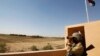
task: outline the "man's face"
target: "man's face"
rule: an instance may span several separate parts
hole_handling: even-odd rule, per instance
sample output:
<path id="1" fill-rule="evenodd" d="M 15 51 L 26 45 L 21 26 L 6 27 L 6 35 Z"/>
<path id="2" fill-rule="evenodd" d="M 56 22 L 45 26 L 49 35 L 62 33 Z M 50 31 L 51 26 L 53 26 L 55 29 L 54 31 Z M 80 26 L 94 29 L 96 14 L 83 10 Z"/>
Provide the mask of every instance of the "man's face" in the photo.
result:
<path id="1" fill-rule="evenodd" d="M 72 38 L 69 38 L 68 40 L 71 44 L 73 42 Z"/>

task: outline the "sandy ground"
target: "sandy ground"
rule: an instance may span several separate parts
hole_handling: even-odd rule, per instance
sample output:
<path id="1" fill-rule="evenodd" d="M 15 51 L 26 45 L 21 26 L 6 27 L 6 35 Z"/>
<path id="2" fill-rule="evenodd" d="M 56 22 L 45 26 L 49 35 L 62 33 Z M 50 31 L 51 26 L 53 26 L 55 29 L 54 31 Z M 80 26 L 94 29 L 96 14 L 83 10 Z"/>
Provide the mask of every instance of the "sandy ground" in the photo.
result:
<path id="1" fill-rule="evenodd" d="M 10 52 L 23 51 L 21 50 L 26 51 L 31 51 L 31 46 L 35 45 L 35 47 L 36 45 L 38 49 L 43 50 L 41 49 L 49 43 L 53 46 L 54 49 L 59 49 L 64 47 L 64 42 L 62 41 L 52 41 L 50 42 L 36 42 L 32 43 L 28 42 L 24 43 L 26 42 L 20 43 L 7 43 L 7 46 L 10 47 L 10 51 L 9 49 Z"/>
<path id="2" fill-rule="evenodd" d="M 58 38 L 37 38 L 23 37 L 9 36 L 0 36 L 0 42 L 6 42 L 8 50 L 7 52 L 18 52 L 27 51 L 31 51 L 31 48 L 34 44 L 39 50 L 43 50 L 41 49 L 48 44 L 49 42 L 51 46 L 52 45 L 53 48 L 56 49 L 60 49 L 64 48 L 64 39 Z"/>

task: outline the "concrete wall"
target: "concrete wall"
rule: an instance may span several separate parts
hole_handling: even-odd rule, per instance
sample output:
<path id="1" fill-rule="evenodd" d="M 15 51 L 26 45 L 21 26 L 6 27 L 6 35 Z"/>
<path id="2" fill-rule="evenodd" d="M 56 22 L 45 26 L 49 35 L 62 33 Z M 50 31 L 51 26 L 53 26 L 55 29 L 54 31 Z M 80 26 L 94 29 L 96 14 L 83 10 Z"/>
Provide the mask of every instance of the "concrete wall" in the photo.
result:
<path id="1" fill-rule="evenodd" d="M 100 21 L 95 21 L 97 22 L 93 22 L 86 24 L 85 25 L 85 32 L 86 40 L 86 44 L 87 46 L 91 44 L 92 44 L 96 47 L 92 50 L 88 51 L 88 55 L 91 56 L 89 55 L 94 56 L 100 56 Z"/>
<path id="2" fill-rule="evenodd" d="M 65 34 L 65 36 L 68 36 L 68 28 L 82 26 L 84 26 L 85 33 L 86 47 L 90 45 L 91 44 L 93 44 L 95 48 L 87 52 L 88 54 L 88 56 L 100 56 L 100 21 L 93 21 L 95 22 L 85 23 L 79 24 L 68 26 L 64 29 L 66 29 Z M 64 41 L 67 42 L 67 41 L 68 40 Z M 66 39 L 66 38 L 65 37 L 65 39 Z"/>
<path id="3" fill-rule="evenodd" d="M 35 51 L 27 52 L 23 52 L 11 53 L 0 53 L 0 56 L 65 56 L 66 54 L 66 50 L 65 49 L 61 49 L 59 50 L 51 50 L 39 51 Z"/>

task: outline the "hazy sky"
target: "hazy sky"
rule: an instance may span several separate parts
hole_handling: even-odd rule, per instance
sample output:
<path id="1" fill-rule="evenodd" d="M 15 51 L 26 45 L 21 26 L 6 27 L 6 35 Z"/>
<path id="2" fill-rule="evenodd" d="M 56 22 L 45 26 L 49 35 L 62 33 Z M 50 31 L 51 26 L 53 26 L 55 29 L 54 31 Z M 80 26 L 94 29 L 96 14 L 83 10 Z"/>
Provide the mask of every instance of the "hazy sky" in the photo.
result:
<path id="1" fill-rule="evenodd" d="M 21 34 L 34 35 L 51 36 L 64 36 L 64 30 L 65 26 L 71 25 L 74 24 L 83 23 L 87 22 L 86 18 L 85 7 L 84 0 L 0 0 L 0 33 L 14 33 Z M 89 13 L 90 19 L 90 21 L 100 20 L 100 0 L 95 0 L 96 4 L 96 5 L 97 6 L 93 7 L 88 6 Z"/>

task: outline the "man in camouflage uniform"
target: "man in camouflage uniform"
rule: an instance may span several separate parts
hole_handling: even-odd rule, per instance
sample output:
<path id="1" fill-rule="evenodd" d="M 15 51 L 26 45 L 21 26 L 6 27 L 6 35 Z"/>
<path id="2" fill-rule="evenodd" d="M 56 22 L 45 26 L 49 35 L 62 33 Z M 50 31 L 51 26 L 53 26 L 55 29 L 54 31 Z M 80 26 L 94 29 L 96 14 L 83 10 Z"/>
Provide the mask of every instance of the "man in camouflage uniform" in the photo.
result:
<path id="1" fill-rule="evenodd" d="M 67 56 L 82 56 L 83 52 L 84 52 L 84 48 L 81 42 L 82 38 L 81 33 L 77 32 L 74 32 L 72 35 L 72 36 L 67 37 L 67 38 L 69 42 L 69 44 L 67 44 L 69 47 L 68 53 L 69 52 Z"/>

